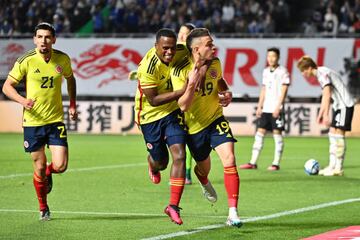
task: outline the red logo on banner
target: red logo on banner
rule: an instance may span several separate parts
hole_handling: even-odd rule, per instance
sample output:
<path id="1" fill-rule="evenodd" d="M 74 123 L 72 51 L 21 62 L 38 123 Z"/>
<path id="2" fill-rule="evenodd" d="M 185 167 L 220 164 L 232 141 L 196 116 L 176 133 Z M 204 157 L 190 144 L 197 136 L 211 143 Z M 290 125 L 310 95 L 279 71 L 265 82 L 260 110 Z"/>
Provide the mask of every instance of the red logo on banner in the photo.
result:
<path id="1" fill-rule="evenodd" d="M 1 58 L 0 65 L 4 65 L 7 66 L 7 70 L 10 71 L 15 62 L 18 57 L 25 53 L 25 49 L 23 45 L 15 43 L 9 43 L 8 45 L 1 49 Z"/>
<path id="2" fill-rule="evenodd" d="M 130 71 L 129 64 L 133 64 L 138 65 L 142 58 L 142 55 L 138 52 L 134 50 L 125 48 L 121 48 L 121 45 L 109 44 L 94 44 L 91 48 L 84 52 L 77 58 L 72 59 L 74 66 L 74 73 L 80 77 L 84 79 L 92 79 L 96 80 L 101 79 L 99 85 L 98 83 L 98 88 L 108 84 L 112 81 L 117 80 L 124 80 L 128 78 L 128 74 Z"/>

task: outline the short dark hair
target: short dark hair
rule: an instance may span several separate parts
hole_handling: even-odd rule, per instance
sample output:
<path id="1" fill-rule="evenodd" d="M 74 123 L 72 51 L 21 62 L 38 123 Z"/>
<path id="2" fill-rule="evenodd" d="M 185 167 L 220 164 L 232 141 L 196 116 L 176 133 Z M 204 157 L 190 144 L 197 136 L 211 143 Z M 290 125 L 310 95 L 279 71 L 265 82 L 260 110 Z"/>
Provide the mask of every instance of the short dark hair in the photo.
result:
<path id="1" fill-rule="evenodd" d="M 197 38 L 207 36 L 211 36 L 209 30 L 206 28 L 196 28 L 191 31 L 186 40 L 186 45 L 190 52 L 192 51 L 191 46 L 193 42 L 194 39 Z"/>
<path id="2" fill-rule="evenodd" d="M 54 38 L 56 34 L 55 33 L 55 29 L 53 25 L 49 23 L 45 22 L 42 22 L 40 23 L 35 27 L 34 32 L 34 36 L 36 36 L 37 30 L 43 29 L 44 30 L 49 30 Z"/>
<path id="3" fill-rule="evenodd" d="M 175 31 L 171 29 L 167 28 L 163 28 L 159 30 L 158 30 L 156 34 L 156 42 L 158 42 L 159 41 L 161 37 L 168 37 L 176 39 L 177 37 Z"/>
<path id="4" fill-rule="evenodd" d="M 279 48 L 275 47 L 270 47 L 272 48 L 268 48 L 267 51 L 268 52 L 275 52 L 277 55 L 279 59 L 280 56 L 280 52 Z"/>
<path id="5" fill-rule="evenodd" d="M 186 27 L 189 31 L 190 31 L 196 28 L 194 24 L 190 23 L 186 23 L 180 26 Z"/>

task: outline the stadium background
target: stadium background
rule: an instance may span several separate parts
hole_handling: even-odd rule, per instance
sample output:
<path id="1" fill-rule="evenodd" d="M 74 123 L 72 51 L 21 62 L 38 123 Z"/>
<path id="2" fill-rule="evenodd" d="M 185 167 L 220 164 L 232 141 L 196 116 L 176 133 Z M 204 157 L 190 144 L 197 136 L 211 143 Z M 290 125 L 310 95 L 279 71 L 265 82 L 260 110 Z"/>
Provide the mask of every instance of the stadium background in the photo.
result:
<path id="1" fill-rule="evenodd" d="M 321 90 L 317 82 L 312 79 L 304 79 L 296 68 L 296 62 L 302 55 L 307 54 L 315 58 L 319 65 L 325 65 L 340 72 L 352 92 L 358 99 L 360 95 L 359 65 L 360 41 L 358 33 L 360 29 L 360 1 L 308 1 L 280 0 L 274 1 L 258 0 L 198 1 L 108 0 L 83 0 L 75 2 L 66 0 L 37 1 L 33 0 L 23 0 L 11 1 L 3 0 L 0 9 L 0 54 L 0 77 L 2 85 L 16 58 L 34 47 L 31 38 L 34 25 L 44 20 L 53 23 L 58 33 L 58 38 L 55 48 L 64 51 L 70 55 L 78 87 L 79 122 L 71 123 L 65 114 L 65 121 L 69 130 L 74 132 L 85 133 L 138 134 L 139 132 L 134 122 L 133 99 L 137 82 L 127 80 L 128 72 L 136 68 L 143 55 L 154 44 L 154 34 L 160 27 L 169 27 L 177 31 L 182 23 L 191 22 L 198 27 L 208 27 L 215 36 L 215 43 L 218 48 L 217 54 L 222 62 L 224 76 L 229 83 L 234 94 L 234 103 L 224 110 L 236 135 L 252 135 L 255 131 L 255 107 L 261 84 L 262 71 L 266 64 L 266 48 L 274 46 L 279 47 L 281 51 L 280 63 L 289 69 L 292 81 L 287 100 L 286 113 L 287 118 L 286 131 L 287 135 L 318 136 L 328 133 L 326 129 L 316 124 L 315 117 L 318 110 Z M 8 101 L 1 93 L 0 110 L 2 117 L 0 121 L 0 132 L 21 132 L 21 105 Z M 356 106 L 352 135 L 360 135 L 359 106 Z M 66 83 L 62 91 L 66 96 Z M 24 86 L 20 84 L 19 89 L 24 92 Z M 65 103 L 65 109 L 69 106 Z"/>

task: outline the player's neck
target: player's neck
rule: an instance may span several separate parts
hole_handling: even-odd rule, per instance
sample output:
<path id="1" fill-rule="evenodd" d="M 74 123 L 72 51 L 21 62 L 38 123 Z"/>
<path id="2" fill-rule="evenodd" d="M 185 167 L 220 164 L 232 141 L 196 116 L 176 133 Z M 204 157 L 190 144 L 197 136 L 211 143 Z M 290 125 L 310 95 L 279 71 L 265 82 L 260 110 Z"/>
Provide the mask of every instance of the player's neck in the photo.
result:
<path id="1" fill-rule="evenodd" d="M 280 64 L 275 64 L 277 65 L 269 66 L 270 68 L 271 73 L 272 72 L 276 70 L 276 69 L 279 65 Z"/>
<path id="2" fill-rule="evenodd" d="M 312 72 L 312 76 L 317 76 L 317 69 L 312 69 L 311 74 Z"/>
<path id="3" fill-rule="evenodd" d="M 38 54 L 40 54 L 40 55 L 44 60 L 45 62 L 49 62 L 51 58 L 52 53 L 52 49 L 50 49 L 50 51 L 46 53 L 41 53 L 38 49 Z"/>

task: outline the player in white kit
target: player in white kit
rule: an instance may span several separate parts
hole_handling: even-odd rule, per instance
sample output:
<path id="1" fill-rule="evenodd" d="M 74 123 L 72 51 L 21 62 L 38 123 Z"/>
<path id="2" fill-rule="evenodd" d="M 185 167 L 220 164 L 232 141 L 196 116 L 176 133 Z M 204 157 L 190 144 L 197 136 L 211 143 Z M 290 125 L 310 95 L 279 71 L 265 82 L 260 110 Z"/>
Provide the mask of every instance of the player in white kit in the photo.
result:
<path id="1" fill-rule="evenodd" d="M 345 131 L 351 131 L 351 126 L 353 115 L 355 101 L 349 92 L 340 75 L 332 69 L 325 67 L 318 67 L 316 63 L 308 56 L 303 56 L 299 61 L 297 66 L 304 77 L 315 77 L 320 84 L 322 91 L 321 106 L 317 118 L 317 122 L 323 124 L 328 127 L 330 127 L 329 136 L 329 165 L 323 169 L 319 171 L 319 175 L 328 176 L 341 176 L 344 174 L 343 167 L 344 158 L 346 149 L 345 136 Z M 330 111 L 331 99 L 333 100 L 332 109 L 332 120 L 330 120 Z"/>
<path id="2" fill-rule="evenodd" d="M 269 48 L 267 51 L 267 59 L 268 67 L 265 68 L 263 72 L 263 81 L 256 112 L 257 122 L 257 130 L 252 150 L 252 156 L 249 163 L 241 165 L 239 169 L 257 169 L 257 161 L 263 147 L 264 137 L 267 131 L 272 131 L 275 144 L 274 158 L 271 166 L 267 167 L 269 171 L 276 171 L 280 169 L 280 162 L 284 146 L 282 132 L 284 129 L 284 112 L 283 107 L 290 81 L 289 74 L 286 68 L 280 65 L 279 65 L 280 52 L 278 48 Z"/>

